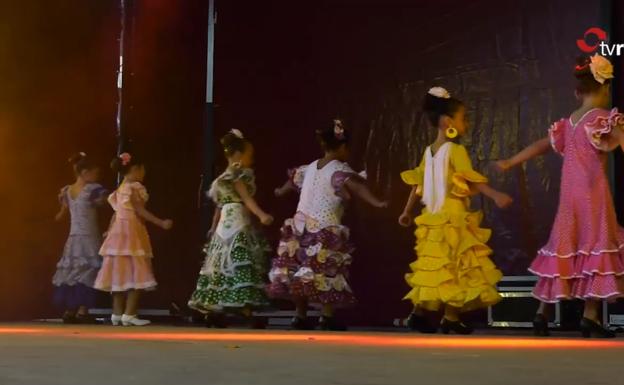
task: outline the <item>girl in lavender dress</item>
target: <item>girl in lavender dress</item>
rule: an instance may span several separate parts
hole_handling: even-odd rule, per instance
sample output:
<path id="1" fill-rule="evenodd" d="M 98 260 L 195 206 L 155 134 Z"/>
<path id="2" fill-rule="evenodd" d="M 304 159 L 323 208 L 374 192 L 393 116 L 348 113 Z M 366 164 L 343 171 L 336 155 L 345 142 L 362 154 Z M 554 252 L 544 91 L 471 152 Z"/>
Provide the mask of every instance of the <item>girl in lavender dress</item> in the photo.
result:
<path id="1" fill-rule="evenodd" d="M 295 302 L 297 314 L 292 323 L 293 329 L 310 329 L 306 319 L 308 303 L 322 306 L 321 328 L 325 330 L 342 330 L 346 328 L 334 319 L 334 307 L 339 306 L 351 305 L 355 303 L 355 297 L 348 282 L 349 268 L 352 262 L 353 247 L 349 241 L 349 229 L 341 224 L 345 200 L 353 193 L 371 205 L 380 208 L 387 207 L 387 203 L 376 198 L 364 184 L 363 178 L 353 171 L 345 161 L 348 157 L 349 131 L 345 130 L 340 120 L 335 120 L 333 125 L 324 130 L 318 131 L 317 136 L 325 153 L 324 157 L 291 172 L 291 178 L 275 192 L 277 196 L 281 196 L 292 190 L 300 190 L 300 198 L 295 216 L 287 220 L 282 228 L 282 237 L 269 274 L 270 283 L 268 287 L 269 295 L 275 298 L 285 298 Z"/>
<path id="2" fill-rule="evenodd" d="M 615 110 L 608 110 L 610 96 L 609 87 L 613 72 L 612 64 L 603 57 L 596 55 L 590 58 L 582 58 L 574 69 L 577 80 L 576 93 L 583 104 L 566 119 L 561 119 L 552 125 L 548 136 L 534 143 L 511 158 L 496 163 L 501 170 L 505 170 L 541 154 L 551 148 L 563 157 L 559 207 L 548 242 L 538 253 L 529 270 L 540 277 L 532 294 L 542 302 L 534 322 L 535 335 L 545 336 L 549 334 L 547 324 L 550 308 L 546 305 L 566 299 L 580 299 L 585 301 L 584 314 L 580 325 L 583 336 L 615 337 L 614 333 L 600 325 L 599 308 L 602 300 L 611 300 L 624 296 L 624 230 L 618 225 L 606 173 L 607 152 L 622 144 L 624 116 Z"/>
<path id="3" fill-rule="evenodd" d="M 83 323 L 92 322 L 88 315 L 88 307 L 93 306 L 96 292 L 93 288 L 94 282 L 101 264 L 101 258 L 98 254 L 101 243 L 101 237 L 97 219 L 97 207 L 105 203 L 106 191 L 101 185 L 97 184 L 99 170 L 87 157 L 85 153 L 79 153 L 70 159 L 76 178 L 75 183 L 62 188 L 59 195 L 60 209 L 55 219 L 59 221 L 69 212 L 71 219 L 70 232 L 61 258 L 57 265 L 57 269 L 52 280 L 55 287 L 54 303 L 64 309 L 63 322 L 68 323 Z"/>

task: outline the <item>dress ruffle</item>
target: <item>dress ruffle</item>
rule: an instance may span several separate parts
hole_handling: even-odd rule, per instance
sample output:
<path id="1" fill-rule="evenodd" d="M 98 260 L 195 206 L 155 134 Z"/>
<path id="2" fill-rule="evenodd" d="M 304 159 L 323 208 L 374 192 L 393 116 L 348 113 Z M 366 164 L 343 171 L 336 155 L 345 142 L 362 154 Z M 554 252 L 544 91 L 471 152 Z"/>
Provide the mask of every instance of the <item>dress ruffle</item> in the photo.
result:
<path id="1" fill-rule="evenodd" d="M 533 292 L 535 297 L 545 302 L 553 303 L 563 299 L 584 299 L 611 300 L 622 296 L 624 292 L 624 258 L 622 258 L 622 251 L 614 251 L 580 252 L 574 255 L 559 256 L 541 249 L 536 258 L 530 266 L 529 271 L 538 276 L 538 282 Z"/>
<path id="2" fill-rule="evenodd" d="M 477 192 L 469 183 L 488 183 L 488 178 L 475 171 L 471 169 L 467 169 L 453 173 L 452 178 L 452 182 L 451 193 L 455 196 L 463 198 L 476 194 Z"/>
<path id="3" fill-rule="evenodd" d="M 454 213 L 444 212 L 433 214 L 426 212 L 415 219 L 417 244 L 416 249 L 418 259 L 410 265 L 412 273 L 406 275 L 406 281 L 413 288 L 404 298 L 412 301 L 415 306 L 434 311 L 438 310 L 444 305 L 449 305 L 457 308 L 461 311 L 468 311 L 488 306 L 496 303 L 501 299 L 494 285 L 501 279 L 502 274 L 490 259 L 491 250 L 486 244 L 491 234 L 490 230 L 479 227 L 482 216 L 480 212 L 458 212 Z"/>
<path id="4" fill-rule="evenodd" d="M 604 151 L 610 151 L 617 147 L 619 144 L 618 140 L 611 134 L 614 128 L 624 129 L 624 115 L 618 112 L 618 108 L 613 108 L 612 110 L 596 117 L 593 121 L 586 123 L 585 128 L 589 141 L 595 148 Z"/>
<path id="5" fill-rule="evenodd" d="M 349 270 L 352 260 L 353 247 L 349 242 L 349 229 L 342 225 L 326 227 L 316 232 L 305 230 L 301 233 L 295 228 L 293 219 L 288 219 L 282 228 L 282 236 L 278 249 L 278 256 L 273 259 L 272 268 L 269 274 L 270 283 L 267 288 L 269 295 L 274 298 L 292 299 L 305 298 L 311 303 L 341 306 L 353 305 L 356 301 L 354 295 L 348 283 Z"/>
<path id="6" fill-rule="evenodd" d="M 216 233 L 203 250 L 207 256 L 198 280 L 196 288 L 189 301 L 188 306 L 200 312 L 220 311 L 226 308 L 241 308 L 245 306 L 260 307 L 269 305 L 264 290 L 266 279 L 265 255 L 270 249 L 266 241 L 250 228 L 246 228 L 236 234 L 230 242 L 222 239 Z"/>
<path id="7" fill-rule="evenodd" d="M 555 152 L 563 156 L 565 144 L 565 135 L 566 119 L 560 119 L 560 120 L 552 124 L 548 131 L 548 134 L 551 146 Z"/>

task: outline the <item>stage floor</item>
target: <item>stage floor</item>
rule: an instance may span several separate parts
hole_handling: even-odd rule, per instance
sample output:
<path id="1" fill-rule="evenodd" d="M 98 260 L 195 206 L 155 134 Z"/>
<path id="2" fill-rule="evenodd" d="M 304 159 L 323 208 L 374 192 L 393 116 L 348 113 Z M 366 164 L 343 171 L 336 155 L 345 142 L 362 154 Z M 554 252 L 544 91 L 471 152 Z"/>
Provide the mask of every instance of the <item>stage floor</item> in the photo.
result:
<path id="1" fill-rule="evenodd" d="M 370 385 L 397 384 L 468 385 L 614 384 L 618 383 L 624 373 L 624 338 L 609 340 L 570 338 L 535 339 L 520 336 L 498 335 L 455 336 L 354 332 L 344 333 L 226 330 L 153 326 L 142 328 L 127 328 L 104 326 L 68 326 L 30 323 L 26 324 L 0 324 L 0 385 L 7 385 L 188 385 L 309 385 Z"/>

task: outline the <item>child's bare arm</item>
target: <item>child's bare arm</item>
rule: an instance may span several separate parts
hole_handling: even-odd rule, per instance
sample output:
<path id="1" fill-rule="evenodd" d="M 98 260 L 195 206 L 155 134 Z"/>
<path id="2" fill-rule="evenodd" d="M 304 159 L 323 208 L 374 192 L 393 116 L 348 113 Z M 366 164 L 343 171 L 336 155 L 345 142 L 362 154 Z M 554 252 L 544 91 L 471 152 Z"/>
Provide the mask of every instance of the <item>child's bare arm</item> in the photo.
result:
<path id="1" fill-rule="evenodd" d="M 273 217 L 260 208 L 255 199 L 250 195 L 246 185 L 242 181 L 238 180 L 234 182 L 234 187 L 236 191 L 245 205 L 252 213 L 258 217 L 262 224 L 266 225 L 270 225 L 273 221 Z"/>
<path id="2" fill-rule="evenodd" d="M 498 191 L 494 189 L 486 183 L 476 183 L 472 185 L 476 188 L 475 189 L 484 195 L 493 200 L 497 207 L 501 208 L 505 208 L 509 206 L 514 201 L 508 194 Z"/>
<path id="3" fill-rule="evenodd" d="M 55 220 L 58 221 L 62 220 L 66 215 L 68 210 L 68 208 L 66 204 L 65 203 L 61 203 L 59 210 L 55 216 Z"/>
<path id="4" fill-rule="evenodd" d="M 348 190 L 352 192 L 366 202 L 375 207 L 380 208 L 384 208 L 388 206 L 387 202 L 379 200 L 370 190 L 366 185 L 360 182 L 354 178 L 348 178 L 344 184 Z"/>
<path id="5" fill-rule="evenodd" d="M 293 182 L 289 179 L 281 186 L 277 188 L 276 188 L 274 192 L 277 197 L 281 197 L 284 196 L 290 192 L 295 191 L 296 191 L 296 187 Z"/>
<path id="6" fill-rule="evenodd" d="M 549 137 L 545 137 L 528 146 L 519 152 L 515 155 L 508 159 L 496 161 L 495 164 L 501 171 L 506 171 L 511 168 L 517 165 L 525 162 L 533 158 L 543 154 L 547 152 L 551 148 L 550 141 Z"/>
<path id="7" fill-rule="evenodd" d="M 418 186 L 414 185 L 411 190 L 407 201 L 403 211 L 399 218 L 399 224 L 406 227 L 410 225 L 412 221 L 412 212 L 417 202 L 418 198 Z"/>
<path id="8" fill-rule="evenodd" d="M 170 229 L 172 226 L 172 221 L 168 219 L 161 219 L 157 217 L 145 208 L 143 201 L 133 192 L 133 195 L 131 199 L 132 204 L 134 209 L 139 216 L 145 220 L 154 224 L 166 230 Z"/>

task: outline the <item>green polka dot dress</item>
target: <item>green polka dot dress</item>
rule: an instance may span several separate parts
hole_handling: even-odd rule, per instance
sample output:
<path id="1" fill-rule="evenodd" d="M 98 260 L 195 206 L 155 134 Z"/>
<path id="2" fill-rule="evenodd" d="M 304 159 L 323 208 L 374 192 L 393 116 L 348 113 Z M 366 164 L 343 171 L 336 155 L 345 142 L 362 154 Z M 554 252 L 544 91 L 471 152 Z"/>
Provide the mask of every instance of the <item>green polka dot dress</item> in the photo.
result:
<path id="1" fill-rule="evenodd" d="M 220 217 L 216 230 L 204 248 L 205 260 L 198 279 L 196 288 L 189 301 L 188 306 L 200 312 L 231 310 L 247 307 L 257 308 L 269 305 L 265 293 L 265 283 L 267 254 L 270 250 L 269 245 L 253 224 L 251 214 L 241 201 L 233 186 L 235 181 L 240 180 L 244 182 L 251 194 L 255 194 L 255 186 L 253 170 L 229 168 L 213 182 L 209 195 L 220 208 Z"/>

